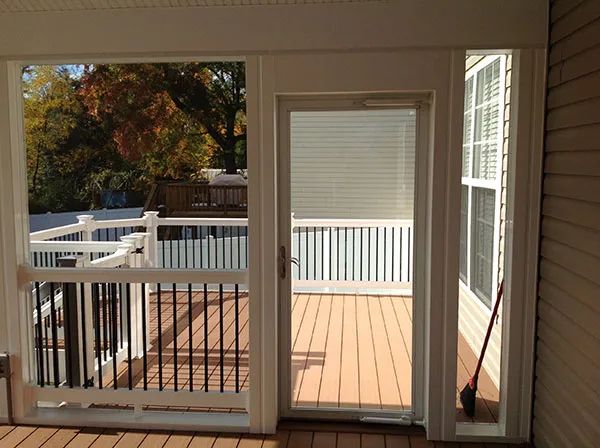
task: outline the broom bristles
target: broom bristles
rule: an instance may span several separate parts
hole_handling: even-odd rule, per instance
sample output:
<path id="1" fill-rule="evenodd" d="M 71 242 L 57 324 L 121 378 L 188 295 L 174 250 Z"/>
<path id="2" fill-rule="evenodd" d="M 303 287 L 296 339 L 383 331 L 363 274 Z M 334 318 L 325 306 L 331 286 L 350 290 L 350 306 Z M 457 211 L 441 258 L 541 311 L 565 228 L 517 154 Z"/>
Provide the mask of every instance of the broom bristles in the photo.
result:
<path id="1" fill-rule="evenodd" d="M 473 418 L 475 414 L 475 407 L 477 387 L 476 381 L 472 377 L 465 386 L 460 393 L 460 400 L 466 415 L 471 418 Z"/>

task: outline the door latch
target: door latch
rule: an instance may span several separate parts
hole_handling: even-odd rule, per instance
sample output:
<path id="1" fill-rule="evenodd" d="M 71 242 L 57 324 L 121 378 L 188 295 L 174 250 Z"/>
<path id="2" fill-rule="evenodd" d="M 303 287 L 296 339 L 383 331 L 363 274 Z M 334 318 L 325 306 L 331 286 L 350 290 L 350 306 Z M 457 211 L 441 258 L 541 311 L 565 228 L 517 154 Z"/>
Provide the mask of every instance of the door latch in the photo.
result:
<path id="1" fill-rule="evenodd" d="M 288 258 L 286 254 L 286 246 L 280 246 L 279 253 L 279 275 L 281 279 L 285 279 L 287 275 L 287 263 L 289 262 L 294 264 L 299 267 L 299 260 L 295 257 Z"/>

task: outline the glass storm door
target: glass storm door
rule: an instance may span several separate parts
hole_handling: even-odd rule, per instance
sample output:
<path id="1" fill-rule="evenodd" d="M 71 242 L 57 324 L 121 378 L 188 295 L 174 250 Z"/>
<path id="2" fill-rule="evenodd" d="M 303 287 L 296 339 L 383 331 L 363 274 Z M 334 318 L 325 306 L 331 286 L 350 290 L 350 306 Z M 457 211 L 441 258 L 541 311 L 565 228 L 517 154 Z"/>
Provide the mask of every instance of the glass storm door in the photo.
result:
<path id="1" fill-rule="evenodd" d="M 413 408 L 413 311 L 415 301 L 413 291 L 413 253 L 415 245 L 415 188 L 418 106 L 373 106 L 371 102 L 353 99 L 282 101 L 280 111 L 280 217 L 281 337 L 281 403 L 283 415 L 313 417 L 332 415 L 349 418 L 411 417 Z"/>

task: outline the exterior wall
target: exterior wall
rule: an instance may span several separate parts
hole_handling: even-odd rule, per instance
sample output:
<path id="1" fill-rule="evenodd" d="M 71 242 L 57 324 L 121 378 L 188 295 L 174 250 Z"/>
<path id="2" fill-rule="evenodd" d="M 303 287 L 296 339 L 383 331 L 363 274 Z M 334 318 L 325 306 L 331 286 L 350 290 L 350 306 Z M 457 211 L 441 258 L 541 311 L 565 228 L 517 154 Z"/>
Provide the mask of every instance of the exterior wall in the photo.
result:
<path id="1" fill-rule="evenodd" d="M 542 230 L 538 308 L 537 354 L 533 430 L 534 443 L 538 447 L 596 447 L 600 438 L 598 419 L 600 407 L 600 276 L 600 97 L 600 1 L 555 1 L 551 7 L 550 42 L 548 80 Z"/>
<path id="2" fill-rule="evenodd" d="M 482 346 L 490 316 L 490 311 L 471 293 L 460 286 L 459 291 L 459 330 L 475 354 L 478 356 Z M 505 93 L 502 168 L 502 182 L 500 212 L 500 228 L 498 274 L 498 282 L 502 281 L 504 270 L 506 199 L 506 192 L 508 176 L 508 157 L 511 83 L 512 63 L 512 55 L 507 55 L 506 59 L 505 82 Z M 492 332 L 483 365 L 496 386 L 499 387 L 500 383 L 501 349 L 501 337 L 502 319 L 498 318 Z M 468 56 L 466 62 L 466 72 L 481 60 L 483 56 Z M 499 311 L 499 316 L 502 316 L 502 305 Z"/>

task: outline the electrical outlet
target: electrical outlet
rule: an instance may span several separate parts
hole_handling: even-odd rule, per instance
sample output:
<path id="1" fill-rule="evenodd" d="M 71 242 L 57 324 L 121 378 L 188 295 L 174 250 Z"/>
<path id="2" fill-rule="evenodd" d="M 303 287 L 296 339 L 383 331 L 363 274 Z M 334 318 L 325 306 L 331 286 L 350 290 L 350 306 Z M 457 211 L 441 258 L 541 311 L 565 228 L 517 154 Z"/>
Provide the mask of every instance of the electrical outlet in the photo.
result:
<path id="1" fill-rule="evenodd" d="M 0 378 L 8 378 L 10 374 L 10 359 L 8 354 L 6 353 L 0 353 Z"/>

